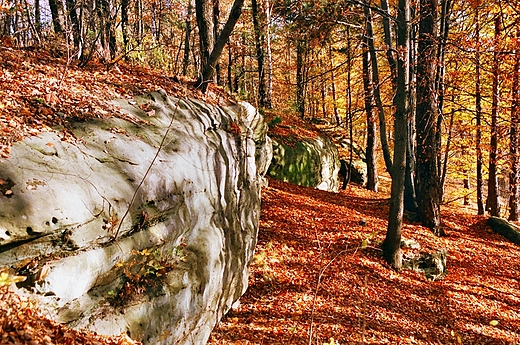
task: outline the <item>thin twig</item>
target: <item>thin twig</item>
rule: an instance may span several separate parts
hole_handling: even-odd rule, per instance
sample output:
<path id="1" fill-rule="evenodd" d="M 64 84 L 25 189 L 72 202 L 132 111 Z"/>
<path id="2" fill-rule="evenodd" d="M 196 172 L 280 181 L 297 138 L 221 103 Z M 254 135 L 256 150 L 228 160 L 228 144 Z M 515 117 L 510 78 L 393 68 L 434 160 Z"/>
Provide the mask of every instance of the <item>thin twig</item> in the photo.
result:
<path id="1" fill-rule="evenodd" d="M 309 336 L 309 340 L 308 345 L 312 345 L 313 325 L 313 320 L 314 316 L 317 297 L 318 292 L 321 282 L 322 277 L 326 269 L 342 254 L 348 250 L 346 249 L 345 249 L 341 251 L 325 265 L 322 269 L 319 274 L 314 296 L 311 313 L 310 324 Z"/>
<path id="2" fill-rule="evenodd" d="M 154 164 L 160 152 L 164 146 L 166 141 L 167 136 L 171 128 L 177 112 L 180 99 L 177 101 L 169 124 L 158 148 L 144 175 L 137 187 L 127 208 L 124 214 L 119 222 L 119 224 L 115 233 L 111 240 L 112 241 L 116 240 L 122 226 L 124 220 L 129 213 L 132 206 L 135 201 L 138 192 L 141 187 Z"/>

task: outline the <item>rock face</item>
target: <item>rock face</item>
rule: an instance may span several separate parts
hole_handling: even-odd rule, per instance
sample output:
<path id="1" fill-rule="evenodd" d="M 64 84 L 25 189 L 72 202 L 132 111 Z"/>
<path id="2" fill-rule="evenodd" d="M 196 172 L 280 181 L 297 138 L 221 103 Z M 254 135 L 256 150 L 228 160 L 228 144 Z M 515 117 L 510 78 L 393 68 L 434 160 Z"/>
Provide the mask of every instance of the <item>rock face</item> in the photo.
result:
<path id="1" fill-rule="evenodd" d="M 104 334 L 118 334 L 124 332 L 146 344 L 204 344 L 217 321 L 244 292 L 247 286 L 247 267 L 255 248 L 260 210 L 260 195 L 263 177 L 271 160 L 270 142 L 263 119 L 252 106 L 215 107 L 196 100 L 181 100 L 170 98 L 161 91 L 118 104 L 136 121 L 128 121 L 116 118 L 75 124 L 73 130 L 80 142 L 74 143 L 64 142 L 56 132 L 48 132 L 15 144 L 8 160 L 0 162 L 0 266 L 9 266 L 28 276 L 27 286 L 58 321 Z M 162 141 L 162 148 L 152 163 Z"/>
<path id="2" fill-rule="evenodd" d="M 268 171 L 268 174 L 272 177 L 284 181 L 303 186 L 313 187 L 318 189 L 337 192 L 339 188 L 339 183 L 338 174 L 339 168 L 338 151 L 336 146 L 326 138 L 320 137 L 303 139 L 292 146 L 273 140 L 273 159 Z"/>

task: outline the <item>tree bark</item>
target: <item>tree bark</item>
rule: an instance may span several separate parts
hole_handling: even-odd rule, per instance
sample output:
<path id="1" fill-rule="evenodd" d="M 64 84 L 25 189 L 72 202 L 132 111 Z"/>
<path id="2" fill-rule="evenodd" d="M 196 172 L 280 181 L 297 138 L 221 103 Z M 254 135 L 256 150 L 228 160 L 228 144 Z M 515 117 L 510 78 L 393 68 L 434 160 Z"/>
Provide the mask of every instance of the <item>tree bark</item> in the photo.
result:
<path id="1" fill-rule="evenodd" d="M 386 260 L 394 269 L 399 270 L 402 268 L 402 251 L 400 247 L 404 206 L 404 187 L 406 164 L 406 148 L 408 131 L 406 130 L 409 107 L 409 93 L 408 89 L 409 79 L 409 36 L 410 4 L 410 0 L 399 0 L 397 26 L 398 27 L 397 36 L 398 41 L 397 50 L 400 52 L 397 63 L 397 79 L 396 108 L 394 125 L 395 129 L 394 155 L 393 160 L 391 195 L 388 225 L 386 236 L 382 246 L 384 256 Z"/>
<path id="2" fill-rule="evenodd" d="M 437 12 L 437 0 L 420 0 L 420 18 L 418 47 L 417 70 L 416 107 L 416 126 L 417 144 L 416 169 L 418 215 L 422 224 L 432 229 L 433 233 L 439 236 L 444 234 L 440 222 L 440 204 L 441 200 L 438 164 L 438 129 L 437 125 L 438 115 L 435 90 L 436 54 Z"/>

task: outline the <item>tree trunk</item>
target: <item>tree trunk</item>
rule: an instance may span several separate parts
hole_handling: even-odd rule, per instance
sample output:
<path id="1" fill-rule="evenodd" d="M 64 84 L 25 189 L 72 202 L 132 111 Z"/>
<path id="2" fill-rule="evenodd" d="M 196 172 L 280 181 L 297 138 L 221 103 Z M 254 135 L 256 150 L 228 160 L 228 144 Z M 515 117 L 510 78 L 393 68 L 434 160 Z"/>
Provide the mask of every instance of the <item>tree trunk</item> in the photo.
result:
<path id="1" fill-rule="evenodd" d="M 443 162 L 442 165 L 442 170 L 440 184 L 441 191 L 441 195 L 445 194 L 444 193 L 444 189 L 447 176 L 448 167 L 450 150 L 451 150 L 451 143 L 453 134 L 453 130 L 455 114 L 455 110 L 453 109 L 452 109 L 450 117 L 450 121 L 449 123 L 447 136 L 445 149 Z"/>
<path id="2" fill-rule="evenodd" d="M 331 90 L 333 105 L 333 115 L 337 125 L 340 125 L 340 120 L 338 106 L 337 98 L 335 74 L 332 48 L 329 44 L 329 62 L 330 72 L 331 86 Z M 331 117 L 332 119 L 332 114 Z"/>
<path id="3" fill-rule="evenodd" d="M 501 32 L 501 18 L 498 14 L 495 18 L 495 48 L 493 56 L 492 79 L 493 77 L 492 88 L 491 130 L 489 160 L 488 194 L 486 205 L 486 207 L 491 216 L 500 216 L 500 206 L 498 198 L 497 164 L 498 150 L 498 118 L 500 93 L 499 84 L 500 67 L 499 56 L 499 47 Z"/>
<path id="4" fill-rule="evenodd" d="M 130 0 L 121 0 L 121 26 L 123 42 L 123 48 L 125 55 L 128 51 L 129 47 L 129 34 L 128 30 L 129 24 L 129 17 L 128 13 L 130 2 Z"/>
<path id="5" fill-rule="evenodd" d="M 50 8 L 53 27 L 56 34 L 62 34 L 63 32 L 62 22 L 63 24 L 63 18 L 61 14 L 63 10 L 62 2 L 58 0 L 49 0 L 49 6 Z"/>
<path id="6" fill-rule="evenodd" d="M 519 131 L 520 117 L 520 49 L 517 47 L 515 54 L 515 62 L 513 74 L 512 91 L 511 121 L 510 134 L 510 162 L 511 166 L 510 179 L 509 217 L 508 219 L 514 221 L 518 221 L 519 217 L 519 208 L 520 186 L 519 187 L 520 172 L 519 151 L 518 146 L 520 143 L 520 135 Z M 520 38 L 520 30 L 519 28 L 516 35 L 518 40 Z"/>
<path id="7" fill-rule="evenodd" d="M 482 112 L 481 89 L 481 82 L 480 49 L 480 24 L 479 7 L 477 6 L 475 14 L 476 18 L 475 23 L 475 32 L 476 46 L 475 55 L 476 67 L 475 86 L 476 130 L 475 138 L 476 152 L 476 174 L 477 204 L 478 214 L 483 215 L 485 211 L 483 201 L 483 181 L 482 170 L 483 166 L 482 143 Z"/>
<path id="8" fill-rule="evenodd" d="M 232 48 L 231 42 L 228 42 L 228 55 L 227 74 L 227 81 L 229 92 L 233 93 L 233 92 L 237 91 L 234 88 L 233 77 L 233 73 L 232 75 L 233 70 L 232 65 L 233 67 L 233 57 Z"/>
<path id="9" fill-rule="evenodd" d="M 305 82 L 304 77 L 305 73 L 304 71 L 305 67 L 304 62 L 305 59 L 306 45 L 303 39 L 298 38 L 296 42 L 296 54 L 297 52 L 296 61 L 297 66 L 296 77 L 296 105 L 297 111 L 302 119 L 305 117 Z"/>
<path id="10" fill-rule="evenodd" d="M 204 69 L 208 64 L 211 51 L 215 44 L 213 21 L 213 8 L 211 0 L 195 0 L 196 8 L 196 14 L 199 36 L 199 44 L 201 68 Z M 208 79 L 202 79 L 200 83 L 207 83 L 213 81 Z"/>
<path id="11" fill-rule="evenodd" d="M 441 200 L 438 164 L 438 153 L 437 126 L 438 114 L 435 90 L 436 56 L 437 10 L 437 0 L 420 0 L 420 18 L 418 48 L 417 69 L 416 108 L 416 130 L 417 140 L 416 171 L 417 191 L 418 215 L 422 224 L 428 227 L 437 235 L 444 235 L 440 221 L 440 204 Z"/>
<path id="12" fill-rule="evenodd" d="M 77 14 L 76 9 L 76 0 L 65 0 L 68 16 L 70 20 L 73 37 L 74 48 L 77 50 L 77 57 L 80 58 L 83 56 L 83 50 L 81 37 L 80 24 Z"/>
<path id="13" fill-rule="evenodd" d="M 185 21 L 186 28 L 184 40 L 184 52 L 182 72 L 185 77 L 188 73 L 189 62 L 190 50 L 190 41 L 192 29 L 192 25 L 193 7 L 193 0 L 188 0 L 187 15 Z"/>
<path id="14" fill-rule="evenodd" d="M 39 37 L 41 36 L 41 27 L 42 29 L 41 15 L 40 0 L 34 0 L 34 23 L 36 31 Z"/>
<path id="15" fill-rule="evenodd" d="M 409 36 L 410 4 L 410 0 L 399 0 L 397 25 L 398 51 L 403 53 L 399 56 L 397 63 L 397 84 L 395 122 L 394 121 L 395 135 L 393 165 L 390 207 L 388 225 L 386 236 L 382 246 L 384 256 L 386 260 L 394 269 L 399 270 L 402 268 L 402 251 L 400 247 L 404 206 L 404 185 L 406 165 L 406 151 L 408 130 L 406 130 L 409 107 L 408 79 L 409 77 Z"/>
<path id="16" fill-rule="evenodd" d="M 220 4 L 219 0 L 213 0 L 213 24 L 214 36 L 213 36 L 215 40 L 216 41 L 219 35 L 220 23 Z M 220 69 L 220 65 L 217 60 L 217 62 L 214 69 L 215 79 L 217 85 L 222 85 L 221 74 Z"/>
<path id="17" fill-rule="evenodd" d="M 103 49 L 106 61 L 110 61 L 114 59 L 116 54 L 116 41 L 113 22 L 112 21 L 112 17 L 110 11 L 109 2 L 106 0 L 97 0 L 97 4 L 100 27 L 101 33 L 101 42 Z"/>
<path id="18" fill-rule="evenodd" d="M 144 30 L 143 7 L 142 0 L 135 0 L 134 7 L 135 11 L 135 15 L 137 19 L 135 22 L 134 27 L 134 38 L 140 43 L 143 38 L 144 34 Z"/>
<path id="19" fill-rule="evenodd" d="M 252 12 L 255 42 L 258 77 L 258 103 L 259 107 L 264 108 L 266 107 L 267 99 L 267 89 L 265 67 L 265 56 L 266 26 L 265 9 L 263 8 L 261 0 L 252 0 Z"/>
<path id="20" fill-rule="evenodd" d="M 228 18 L 207 60 L 206 64 L 203 64 L 202 74 L 197 81 L 196 86 L 201 88 L 202 92 L 206 92 L 208 84 L 208 81 L 211 81 L 215 72 L 215 67 L 228 40 L 241 14 L 244 0 L 235 0 L 232 7 Z"/>
<path id="21" fill-rule="evenodd" d="M 273 106 L 273 68 L 272 63 L 271 40 L 270 29 L 271 17 L 270 0 L 263 0 L 266 17 L 266 65 L 265 67 L 267 79 L 267 87 L 266 94 L 265 107 L 271 109 Z"/>
<path id="22" fill-rule="evenodd" d="M 437 95 L 438 102 L 437 112 L 438 110 L 437 127 L 437 147 L 439 148 L 438 153 L 438 175 L 441 176 L 441 170 L 442 164 L 440 164 L 441 160 L 441 135 L 442 131 L 443 115 L 445 91 L 444 83 L 445 77 L 445 47 L 447 43 L 450 24 L 450 18 L 452 4 L 452 0 L 441 0 L 441 11 L 439 41 L 437 45 L 437 64 L 435 80 L 435 88 Z M 440 198 L 442 199 L 443 189 L 443 183 L 441 183 L 441 194 Z"/>
<path id="23" fill-rule="evenodd" d="M 372 60 L 371 56 L 373 52 L 369 49 L 369 43 L 371 31 L 371 12 L 369 8 L 365 6 L 365 17 L 366 33 L 363 38 L 363 57 L 362 61 L 363 69 L 363 81 L 364 91 L 365 109 L 367 116 L 367 134 L 366 153 L 367 175 L 367 189 L 370 190 L 377 191 L 378 187 L 378 181 L 376 161 L 376 137 L 377 133 L 376 122 L 376 118 L 374 106 L 374 90 L 372 82 Z"/>
<path id="24" fill-rule="evenodd" d="M 387 171 L 390 173 L 392 170 L 392 161 L 387 137 L 386 118 L 381 98 L 378 63 L 374 43 L 373 22 L 371 10 L 369 7 L 365 7 L 364 11 L 367 22 L 368 47 L 371 53 L 372 77 L 371 75 L 374 91 L 374 99 L 376 103 L 378 111 L 380 131 L 380 138 L 383 155 Z M 392 33 L 388 18 L 383 15 L 383 20 L 385 36 L 385 43 L 388 47 L 387 52 L 387 57 L 390 67 L 392 78 L 392 89 L 395 93 L 397 87 L 395 78 L 396 70 L 395 60 L 393 57 L 393 51 Z M 385 13 L 389 13 L 387 0 L 382 0 L 381 5 Z"/>

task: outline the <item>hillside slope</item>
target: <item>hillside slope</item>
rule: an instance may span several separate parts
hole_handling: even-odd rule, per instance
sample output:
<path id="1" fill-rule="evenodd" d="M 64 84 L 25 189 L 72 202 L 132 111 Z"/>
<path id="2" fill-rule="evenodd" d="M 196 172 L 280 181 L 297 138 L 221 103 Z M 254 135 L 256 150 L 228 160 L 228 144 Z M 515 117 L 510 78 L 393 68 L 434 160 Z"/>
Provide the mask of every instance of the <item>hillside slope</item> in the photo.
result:
<path id="1" fill-rule="evenodd" d="M 406 252 L 429 251 L 445 247 L 448 251 L 448 274 L 442 281 L 428 281 L 422 274 L 410 271 L 394 272 L 383 260 L 378 245 L 385 237 L 388 200 L 384 194 L 376 194 L 354 186 L 335 194 L 271 180 L 263 195 L 263 210 L 256 257 L 251 269 L 250 287 L 241 300 L 241 305 L 228 314 L 213 333 L 210 344 L 463 344 L 520 344 L 520 248 L 492 232 L 485 224 L 485 218 L 472 215 L 458 205 L 442 208 L 443 224 L 449 236 L 438 239 L 420 224 L 405 223 L 403 237 L 416 240 L 422 248 Z M 361 248 L 364 239 L 368 245 L 365 249 Z"/>

